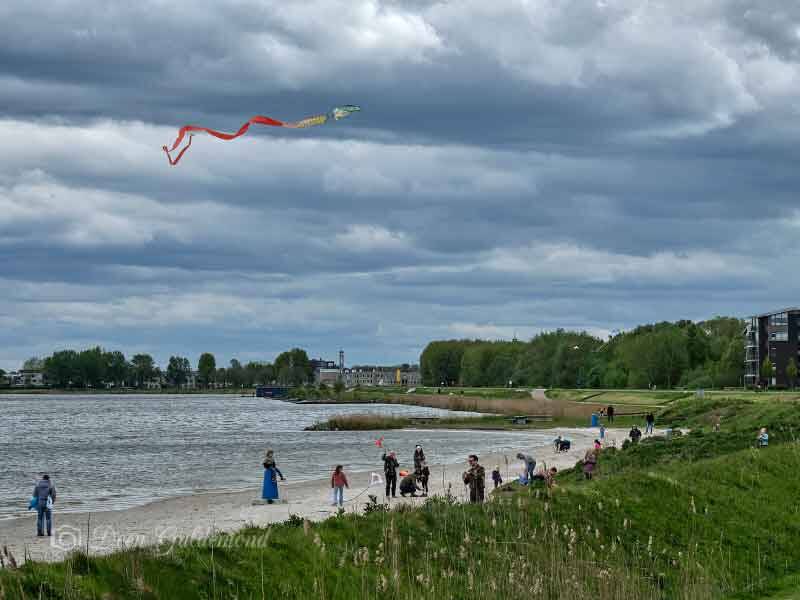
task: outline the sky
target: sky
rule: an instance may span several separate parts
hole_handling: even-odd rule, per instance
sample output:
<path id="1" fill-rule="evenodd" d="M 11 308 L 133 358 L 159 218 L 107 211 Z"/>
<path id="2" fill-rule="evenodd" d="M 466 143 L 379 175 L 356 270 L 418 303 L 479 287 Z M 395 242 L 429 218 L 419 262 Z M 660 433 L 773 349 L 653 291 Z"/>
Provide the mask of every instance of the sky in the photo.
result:
<path id="1" fill-rule="evenodd" d="M 141 2 L 3 0 L 0 11 L 0 369 L 17 369 L 27 357 L 93 346 L 152 354 L 162 364 L 174 353 L 196 360 L 201 352 L 213 352 L 218 362 L 268 360 L 294 345 L 331 360 L 344 348 L 347 364 L 416 362 L 427 341 L 446 338 L 524 339 L 561 326 L 602 335 L 648 322 L 746 315 L 800 303 L 800 3 L 793 0 L 360 0 Z M 307 130 L 256 129 L 232 143 L 199 136 L 179 165 L 171 168 L 161 150 L 187 122 L 232 131 L 254 114 L 292 121 L 352 102 L 363 111 L 343 121 Z"/>

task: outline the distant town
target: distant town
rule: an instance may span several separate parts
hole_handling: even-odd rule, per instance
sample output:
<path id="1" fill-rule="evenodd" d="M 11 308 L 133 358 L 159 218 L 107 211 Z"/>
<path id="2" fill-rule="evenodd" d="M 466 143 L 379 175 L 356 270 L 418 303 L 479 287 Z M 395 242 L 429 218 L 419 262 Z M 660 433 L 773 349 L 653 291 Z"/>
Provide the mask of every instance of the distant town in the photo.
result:
<path id="1" fill-rule="evenodd" d="M 19 370 L 7 372 L 0 371 L 0 387 L 16 389 L 85 388 L 114 390 L 127 389 L 142 389 L 149 390 L 176 389 L 183 390 L 247 388 L 267 384 L 298 385 L 302 384 L 333 385 L 340 381 L 345 387 L 416 386 L 421 385 L 420 366 L 411 364 L 391 365 L 356 365 L 349 367 L 344 366 L 344 353 L 340 352 L 339 361 L 307 358 L 303 350 L 295 349 L 278 357 L 274 363 L 253 362 L 243 365 L 234 358 L 228 367 L 217 368 L 212 354 L 203 354 L 196 369 L 191 368 L 187 358 L 171 357 L 169 365 L 163 369 L 155 365 L 150 355 L 135 355 L 129 364 L 119 352 L 106 352 L 97 347 L 83 352 L 65 351 L 44 359 L 30 358 Z M 281 362 L 288 362 L 288 368 L 281 368 Z"/>

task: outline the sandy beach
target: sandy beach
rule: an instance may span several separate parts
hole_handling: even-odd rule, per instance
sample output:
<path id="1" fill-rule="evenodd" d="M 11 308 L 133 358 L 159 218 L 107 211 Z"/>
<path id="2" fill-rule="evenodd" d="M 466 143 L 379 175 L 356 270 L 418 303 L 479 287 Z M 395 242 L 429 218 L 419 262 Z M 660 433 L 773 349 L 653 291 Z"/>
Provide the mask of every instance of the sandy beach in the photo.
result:
<path id="1" fill-rule="evenodd" d="M 140 545 L 150 545 L 189 538 L 194 539 L 204 538 L 214 532 L 232 532 L 248 525 L 265 525 L 286 520 L 292 514 L 311 520 L 321 520 L 334 514 L 337 509 L 330 504 L 330 480 L 292 482 L 292 473 L 284 472 L 287 482 L 280 485 L 281 502 L 269 506 L 260 502 L 260 489 L 232 493 L 218 492 L 172 498 L 125 510 L 66 514 L 54 513 L 55 527 L 53 538 L 37 538 L 34 511 L 29 517 L 0 521 L 0 547 L 6 546 L 20 563 L 26 558 L 41 561 L 61 560 L 66 553 L 76 548 L 88 549 L 91 554 L 100 554 Z M 560 434 L 572 441 L 572 449 L 566 453 L 556 453 L 552 446 L 519 447 L 519 451 L 532 454 L 538 462 L 561 469 L 572 467 L 581 458 L 597 436 L 597 429 L 550 429 L 553 438 Z M 430 494 L 444 494 L 449 487 L 457 498 L 466 499 L 466 489 L 460 477 L 466 468 L 466 455 L 461 465 L 431 465 Z M 370 494 L 384 500 L 384 488 L 382 484 L 370 486 L 371 472 L 348 473 L 351 488 L 345 492 L 345 511 L 361 511 Z M 482 455 L 480 461 L 487 471 L 487 493 L 491 488 L 490 471 L 498 464 L 504 478 L 515 478 L 523 469 L 513 453 Z M 627 435 L 627 430 L 607 429 L 606 441 L 620 446 Z M 391 503 L 424 502 L 424 498 L 398 498 Z M 383 477 L 381 461 L 376 461 L 374 472 Z"/>

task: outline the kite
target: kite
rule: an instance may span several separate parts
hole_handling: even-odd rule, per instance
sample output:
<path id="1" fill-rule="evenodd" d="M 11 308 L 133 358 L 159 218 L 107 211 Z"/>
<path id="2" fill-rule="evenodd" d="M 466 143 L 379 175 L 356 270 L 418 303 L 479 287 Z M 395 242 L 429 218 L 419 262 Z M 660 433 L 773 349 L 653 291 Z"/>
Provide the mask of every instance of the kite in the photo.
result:
<path id="1" fill-rule="evenodd" d="M 221 132 L 209 128 L 192 125 L 187 125 L 180 128 L 176 139 L 171 147 L 163 146 L 163 150 L 167 155 L 170 165 L 176 166 L 191 145 L 193 136 L 198 133 L 205 133 L 226 141 L 232 140 L 245 134 L 248 130 L 251 124 L 255 124 L 294 129 L 301 129 L 323 124 L 332 119 L 337 121 L 347 117 L 351 114 L 361 110 L 359 106 L 351 105 L 335 107 L 327 113 L 313 116 L 294 122 L 285 122 L 261 115 L 254 116 L 246 122 L 234 133 Z M 189 143 L 182 149 L 174 159 L 170 154 L 176 150 L 188 133 Z"/>
<path id="2" fill-rule="evenodd" d="M 383 448 L 383 444 L 384 438 L 383 436 L 378 439 L 375 440 L 375 446 L 380 447 L 378 448 Z"/>

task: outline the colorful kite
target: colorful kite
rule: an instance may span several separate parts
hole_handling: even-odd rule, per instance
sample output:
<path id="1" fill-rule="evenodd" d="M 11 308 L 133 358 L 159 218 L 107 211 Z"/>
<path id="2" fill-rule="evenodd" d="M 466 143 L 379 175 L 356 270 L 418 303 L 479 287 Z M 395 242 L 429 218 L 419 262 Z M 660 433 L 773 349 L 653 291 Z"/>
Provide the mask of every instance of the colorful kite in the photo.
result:
<path id="1" fill-rule="evenodd" d="M 375 440 L 375 445 L 380 448 L 383 448 L 383 444 L 384 438 L 383 436 Z"/>
<path id="2" fill-rule="evenodd" d="M 333 109 L 327 113 L 310 117 L 294 122 L 283 122 L 269 117 L 258 115 L 253 117 L 241 126 L 237 132 L 233 133 L 222 132 L 199 126 L 187 125 L 179 129 L 178 135 L 171 147 L 163 146 L 165 152 L 171 165 L 176 165 L 191 145 L 193 135 L 200 133 L 205 133 L 223 140 L 231 140 L 246 134 L 251 124 L 255 124 L 296 129 L 301 129 L 323 124 L 332 119 L 337 121 L 346 117 L 355 112 L 360 111 L 360 107 L 353 105 L 344 105 Z M 170 154 L 176 150 L 188 133 L 189 143 L 180 151 L 174 160 Z"/>

